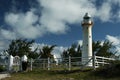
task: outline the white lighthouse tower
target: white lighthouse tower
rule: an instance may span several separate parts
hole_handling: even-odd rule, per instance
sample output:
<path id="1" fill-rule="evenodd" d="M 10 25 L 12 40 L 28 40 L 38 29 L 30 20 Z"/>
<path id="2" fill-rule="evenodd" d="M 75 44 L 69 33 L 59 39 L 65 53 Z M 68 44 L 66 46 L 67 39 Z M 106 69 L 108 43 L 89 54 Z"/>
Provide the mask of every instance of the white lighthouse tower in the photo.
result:
<path id="1" fill-rule="evenodd" d="M 87 12 L 83 18 L 82 25 L 81 23 L 83 30 L 83 42 L 82 55 L 82 64 L 87 66 L 92 67 L 93 65 L 93 60 L 89 60 L 92 58 L 92 29 L 93 23 L 91 19 L 91 17 Z"/>

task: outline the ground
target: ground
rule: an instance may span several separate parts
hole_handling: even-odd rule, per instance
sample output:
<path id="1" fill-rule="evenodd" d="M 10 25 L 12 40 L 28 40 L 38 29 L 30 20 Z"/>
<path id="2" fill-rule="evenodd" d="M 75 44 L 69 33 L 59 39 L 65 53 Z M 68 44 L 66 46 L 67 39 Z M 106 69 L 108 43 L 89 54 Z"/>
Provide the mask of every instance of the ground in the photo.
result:
<path id="1" fill-rule="evenodd" d="M 36 70 L 24 72 L 13 73 L 10 75 L 12 76 L 1 80 L 120 80 L 120 77 L 112 77 L 98 76 L 95 75 L 93 70 L 79 70 L 69 71 L 61 70 L 63 71 L 59 70 L 61 71 L 57 70 L 52 71 L 42 70 L 36 69 Z"/>
<path id="2" fill-rule="evenodd" d="M 0 73 L 0 80 L 7 77 L 10 77 L 10 74 L 8 73 Z"/>

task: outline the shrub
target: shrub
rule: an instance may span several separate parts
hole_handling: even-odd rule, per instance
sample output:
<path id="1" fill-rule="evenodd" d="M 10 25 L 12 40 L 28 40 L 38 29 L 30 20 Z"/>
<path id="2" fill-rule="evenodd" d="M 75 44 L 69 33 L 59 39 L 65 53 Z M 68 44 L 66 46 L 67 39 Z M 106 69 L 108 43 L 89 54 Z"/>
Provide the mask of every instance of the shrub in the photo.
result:
<path id="1" fill-rule="evenodd" d="M 117 61 L 111 61 L 109 65 L 106 65 L 98 68 L 95 73 L 98 75 L 100 75 L 106 77 L 112 77 L 119 76 L 120 72 L 120 61 L 116 60 Z"/>
<path id="2" fill-rule="evenodd" d="M 6 71 L 6 70 L 5 66 L 1 65 L 0 66 L 0 72 Z"/>

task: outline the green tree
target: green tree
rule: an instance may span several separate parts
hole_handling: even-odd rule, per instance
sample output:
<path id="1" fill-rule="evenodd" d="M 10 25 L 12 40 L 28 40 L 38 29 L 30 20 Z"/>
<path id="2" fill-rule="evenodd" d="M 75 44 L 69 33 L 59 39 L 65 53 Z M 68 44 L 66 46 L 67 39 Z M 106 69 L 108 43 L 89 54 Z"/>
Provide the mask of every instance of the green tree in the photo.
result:
<path id="1" fill-rule="evenodd" d="M 76 52 L 76 50 L 75 50 L 77 46 L 76 44 L 71 44 L 73 45 L 69 48 L 68 49 L 68 55 L 71 56 L 75 56 Z"/>
<path id="2" fill-rule="evenodd" d="M 68 50 L 64 50 L 61 56 L 63 58 L 65 58 L 69 56 L 68 52 L 66 51 Z"/>
<path id="3" fill-rule="evenodd" d="M 82 53 L 82 48 L 79 44 L 77 48 L 76 55 L 74 56 L 78 57 L 81 57 Z"/>
<path id="4" fill-rule="evenodd" d="M 108 57 L 115 56 L 116 51 L 114 52 L 110 50 L 114 48 L 114 45 L 113 47 L 112 42 L 106 41 L 103 42 L 99 41 L 93 41 L 92 45 L 93 49 L 93 56 L 95 54 L 97 56 L 101 56 Z M 64 51 L 63 52 L 62 57 L 65 58 L 70 57 L 68 56 L 75 57 L 81 57 L 82 51 L 81 47 L 83 47 L 79 45 L 77 46 L 76 44 L 72 44 L 74 45 L 71 45 L 71 47 Z"/>
<path id="5" fill-rule="evenodd" d="M 111 51 L 112 48 L 114 48 L 114 45 L 113 47 L 112 42 L 106 41 L 105 40 L 101 46 L 102 41 L 101 43 L 100 41 L 94 42 L 93 40 L 93 52 L 96 56 L 100 56 L 109 57 L 113 56 L 116 52 Z"/>
<path id="6" fill-rule="evenodd" d="M 30 48 L 32 45 L 34 41 L 34 40 L 29 41 L 26 39 L 15 39 L 17 40 L 12 40 L 10 44 L 9 43 L 9 47 L 6 51 L 11 55 L 16 56 L 20 56 L 20 57 L 24 55 L 27 55 L 28 56 L 30 52 L 31 54 L 31 48 Z"/>
<path id="7" fill-rule="evenodd" d="M 96 43 L 94 40 L 92 44 L 93 54 L 96 54 L 101 47 L 101 42 L 100 41 L 96 41 Z"/>
<path id="8" fill-rule="evenodd" d="M 81 57 L 82 49 L 81 51 L 81 46 L 80 45 L 72 44 L 71 47 L 66 50 L 63 51 L 62 57 L 65 58 L 70 57 L 68 56 L 75 57 Z"/>
<path id="9" fill-rule="evenodd" d="M 38 48 L 37 47 L 34 51 L 30 51 L 28 55 L 28 58 L 36 59 L 41 55 L 37 52 Z"/>
<path id="10" fill-rule="evenodd" d="M 53 56 L 53 54 L 51 54 L 52 51 L 56 45 L 51 45 L 53 46 L 45 46 L 41 49 L 40 50 L 40 58 L 49 58 L 47 57 L 51 58 L 55 58 Z"/>

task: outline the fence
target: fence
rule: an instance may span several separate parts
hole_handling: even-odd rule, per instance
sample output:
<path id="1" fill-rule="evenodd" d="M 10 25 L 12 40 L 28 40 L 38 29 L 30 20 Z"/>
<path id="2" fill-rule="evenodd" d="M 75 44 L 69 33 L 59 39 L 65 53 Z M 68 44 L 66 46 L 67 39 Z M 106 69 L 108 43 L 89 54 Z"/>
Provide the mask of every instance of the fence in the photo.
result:
<path id="1" fill-rule="evenodd" d="M 28 60 L 29 64 L 29 66 L 28 64 L 30 70 L 34 69 L 32 68 L 37 68 L 51 70 L 56 70 L 54 69 L 59 70 L 73 70 L 82 68 L 86 67 L 87 64 L 91 61 L 93 62 L 93 66 L 90 67 L 95 68 L 96 68 L 100 66 L 108 65 L 110 60 L 114 60 L 116 59 L 103 57 L 97 56 L 91 57 L 88 59 L 89 58 L 84 58 L 84 59 L 80 57 L 70 57 L 70 56 L 67 58 L 59 58 L 49 59 L 51 58 L 43 59 L 30 59 Z M 17 56 L 13 58 L 13 61 L 9 61 L 10 59 L 8 58 L 4 60 L 0 60 L 0 65 L 2 65 L 6 66 L 6 67 L 9 71 L 12 70 L 16 71 L 16 72 L 20 70 L 21 70 L 21 59 Z M 87 62 L 83 64 L 82 60 L 88 60 Z M 3 61 L 5 62 L 2 62 Z M 11 62 L 13 63 L 10 63 Z"/>
<path id="2" fill-rule="evenodd" d="M 54 60 L 49 58 L 47 59 L 38 59 L 34 60 L 34 62 L 32 64 L 33 68 L 37 68 L 36 67 L 43 69 L 49 69 L 47 70 L 54 69 L 66 69 L 71 70 L 73 68 L 80 68 L 81 62 L 81 57 L 71 57 L 67 58 L 55 58 Z"/>
<path id="3" fill-rule="evenodd" d="M 70 57 L 70 56 L 67 58 L 55 58 L 54 60 L 49 58 L 47 59 L 36 59 L 31 63 L 33 64 L 31 64 L 33 68 L 48 69 L 48 70 L 57 69 L 71 70 L 78 69 L 86 67 L 86 65 L 90 62 L 88 61 L 93 61 L 93 66 L 90 67 L 95 68 L 96 68 L 100 66 L 108 65 L 110 60 L 114 60 L 116 59 L 103 57 L 97 56 L 91 57 L 87 62 L 83 64 L 81 60 L 83 59 L 80 57 Z M 85 57 L 84 60 L 87 60 Z"/>
<path id="4" fill-rule="evenodd" d="M 12 71 L 16 71 L 16 72 L 20 70 L 21 62 L 20 57 L 18 56 L 12 57 L 14 56 L 9 55 L 11 56 L 1 56 L 0 59 L 0 66 L 5 68 L 5 70 Z"/>
<path id="5" fill-rule="evenodd" d="M 0 66 L 6 69 L 8 68 L 8 58 L 4 56 L 0 56 Z"/>
<path id="6" fill-rule="evenodd" d="M 95 58 L 95 66 L 96 68 L 100 66 L 103 66 L 110 63 L 108 62 L 111 61 L 116 60 L 113 58 L 109 58 L 97 56 L 95 56 L 94 60 Z"/>

